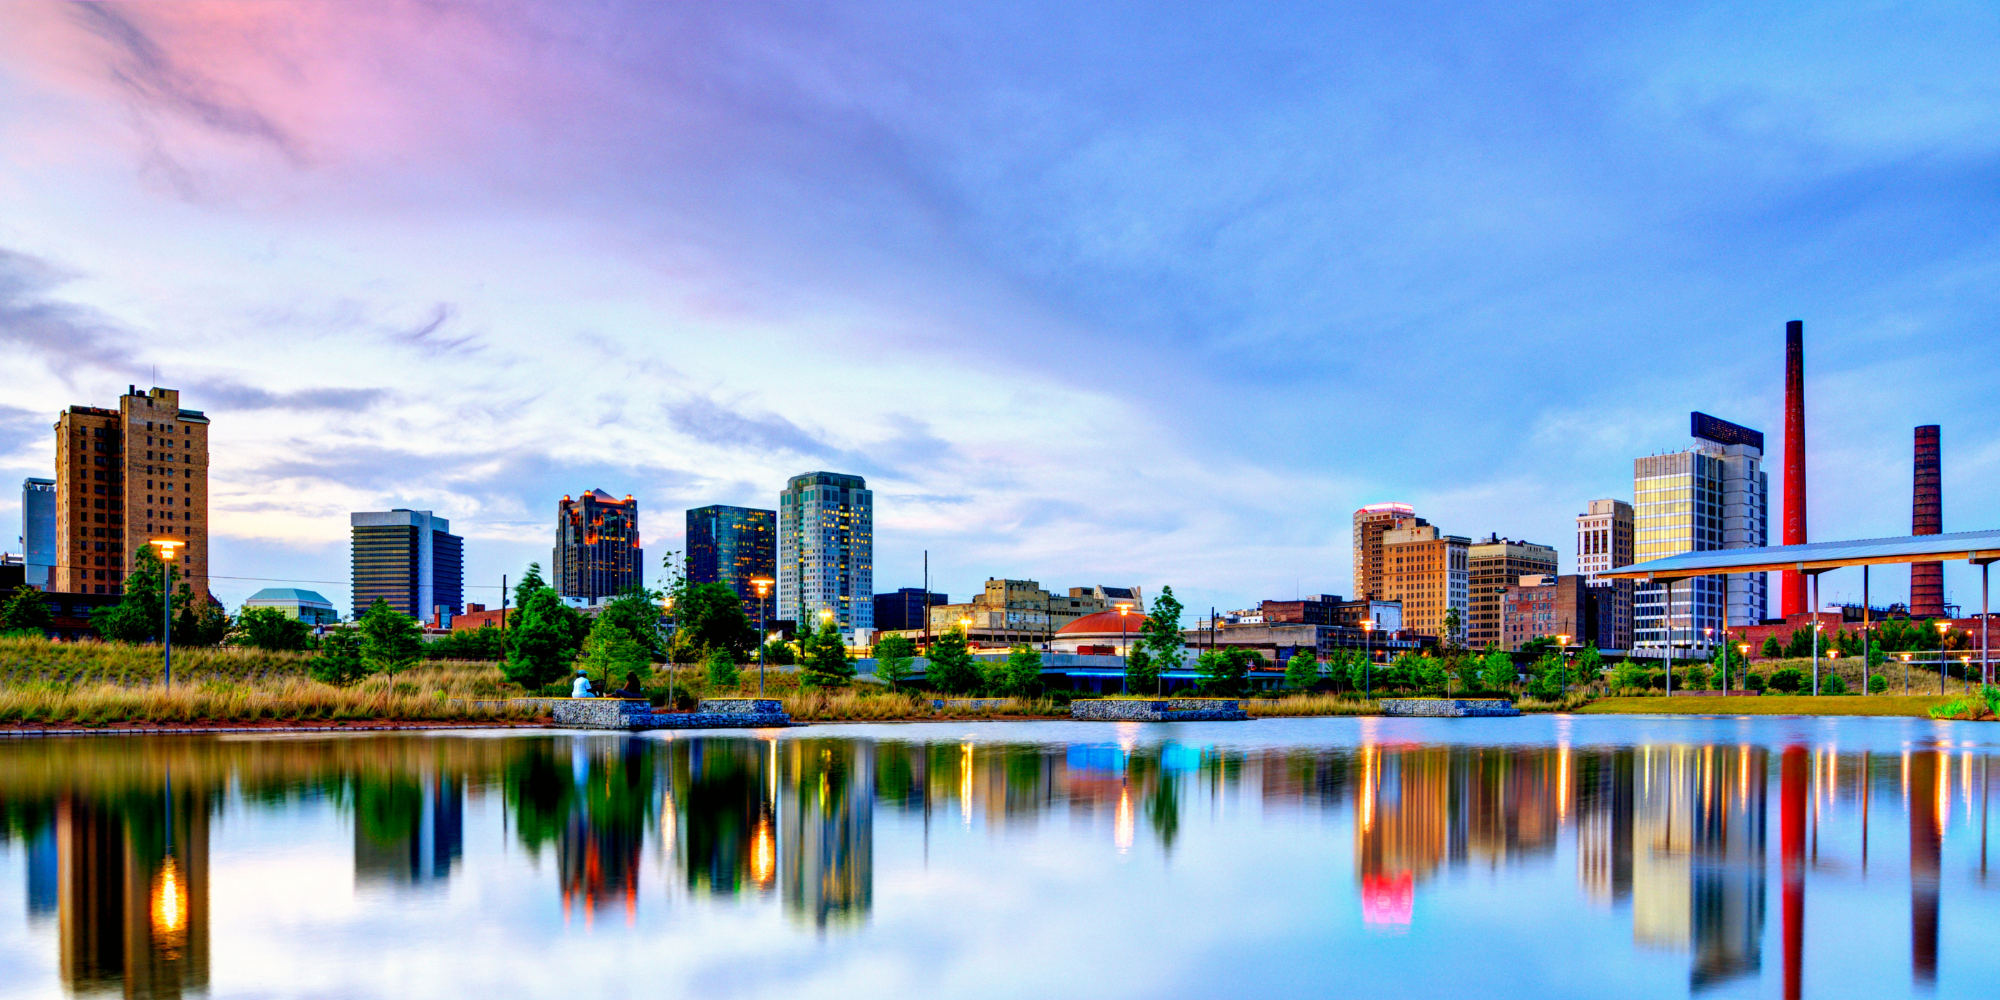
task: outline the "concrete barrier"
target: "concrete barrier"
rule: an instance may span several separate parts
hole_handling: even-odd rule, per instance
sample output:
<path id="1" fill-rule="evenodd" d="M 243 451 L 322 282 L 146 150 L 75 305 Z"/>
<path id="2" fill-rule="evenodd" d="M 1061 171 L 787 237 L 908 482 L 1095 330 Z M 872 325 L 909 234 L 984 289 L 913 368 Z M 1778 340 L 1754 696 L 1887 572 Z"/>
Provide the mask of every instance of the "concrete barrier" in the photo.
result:
<path id="1" fill-rule="evenodd" d="M 792 722 L 779 701 L 770 699 L 704 699 L 698 711 L 691 713 L 655 713 L 646 699 L 587 698 L 583 699 L 546 699 L 552 703 L 551 711 L 555 724 L 568 727 L 630 731 L 664 729 L 763 728 L 790 726 Z"/>
<path id="2" fill-rule="evenodd" d="M 1208 699 L 1169 699 L 1149 700 L 1127 699 L 1084 699 L 1071 702 L 1072 719 L 1087 721 L 1177 722 L 1182 721 L 1243 721 L 1249 718 L 1236 700 Z"/>
<path id="3" fill-rule="evenodd" d="M 1385 715 L 1397 717 L 1513 717 L 1523 714 L 1507 699 L 1432 699 L 1412 698 L 1408 699 L 1382 699 L 1378 703 Z"/>

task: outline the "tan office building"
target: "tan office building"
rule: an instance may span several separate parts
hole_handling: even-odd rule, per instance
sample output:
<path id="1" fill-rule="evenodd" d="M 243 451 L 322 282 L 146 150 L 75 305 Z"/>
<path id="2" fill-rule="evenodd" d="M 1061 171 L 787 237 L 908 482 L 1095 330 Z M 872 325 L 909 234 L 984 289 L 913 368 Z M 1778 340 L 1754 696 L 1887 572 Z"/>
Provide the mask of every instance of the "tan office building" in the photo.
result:
<path id="1" fill-rule="evenodd" d="M 176 560 L 180 577 L 198 595 L 207 595 L 209 518 L 209 419 L 199 411 L 180 409 L 178 391 L 156 387 L 143 394 L 131 386 L 116 410 L 74 405 L 56 423 L 57 547 L 52 590 L 65 593 L 120 594 L 135 549 L 157 538 L 181 541 Z"/>
<path id="2" fill-rule="evenodd" d="M 1462 642 L 1465 621 L 1469 613 L 1468 538 L 1444 535 L 1434 526 L 1426 525 L 1386 531 L 1381 534 L 1384 600 L 1401 602 L 1403 627 L 1417 633 L 1445 639 L 1447 612 L 1457 607 L 1461 625 L 1459 638 Z"/>
<path id="3" fill-rule="evenodd" d="M 1416 516 L 1410 504 L 1399 502 L 1385 502 L 1365 506 L 1355 511 L 1353 517 L 1353 596 L 1360 600 L 1386 600 L 1383 553 L 1383 535 L 1387 532 L 1428 526 L 1428 522 Z"/>
<path id="4" fill-rule="evenodd" d="M 1555 576 L 1557 572 L 1557 553 L 1554 547 L 1490 535 L 1488 539 L 1470 545 L 1468 549 L 1469 609 L 1466 631 L 1466 647 L 1477 651 L 1489 645 L 1504 645 L 1503 602 L 1507 587 L 1518 586 L 1521 576 L 1538 575 Z"/>

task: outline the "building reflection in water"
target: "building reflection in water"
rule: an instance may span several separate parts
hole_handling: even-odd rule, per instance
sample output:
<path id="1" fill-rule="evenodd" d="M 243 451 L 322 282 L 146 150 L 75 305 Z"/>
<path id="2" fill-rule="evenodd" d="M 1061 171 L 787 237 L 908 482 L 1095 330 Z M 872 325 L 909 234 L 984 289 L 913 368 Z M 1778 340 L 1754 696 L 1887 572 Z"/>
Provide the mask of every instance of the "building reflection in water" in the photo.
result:
<path id="1" fill-rule="evenodd" d="M 729 896 L 748 890 L 764 892 L 775 888 L 776 853 L 773 802 L 770 792 L 772 741 L 697 738 L 673 743 L 675 803 L 678 808 L 680 828 L 677 840 L 687 888 L 698 894 Z"/>
<path id="2" fill-rule="evenodd" d="M 1906 756 L 1911 882 L 1911 928 L 1912 980 L 1921 987 L 1934 986 L 1938 969 L 1939 904 L 1943 824 L 1949 817 L 1949 751 L 1941 750 L 1908 752 Z"/>
<path id="3" fill-rule="evenodd" d="M 205 991 L 209 980 L 209 822 L 214 795 L 183 787 L 114 799 L 71 794 L 58 801 L 54 822 L 59 968 L 63 983 L 73 994 L 172 997 Z"/>
<path id="4" fill-rule="evenodd" d="M 875 745 L 867 741 L 803 739 L 787 740 L 782 745 L 785 792 L 778 799 L 776 843 L 781 890 L 787 913 L 818 928 L 861 922 L 872 906 L 873 874 L 873 818 L 875 807 Z"/>
<path id="5" fill-rule="evenodd" d="M 357 773 L 351 780 L 351 795 L 354 808 L 354 877 L 356 889 L 422 889 L 444 885 L 463 855 L 464 794 L 462 781 L 457 776 L 440 774 L 414 775 L 401 772 Z"/>

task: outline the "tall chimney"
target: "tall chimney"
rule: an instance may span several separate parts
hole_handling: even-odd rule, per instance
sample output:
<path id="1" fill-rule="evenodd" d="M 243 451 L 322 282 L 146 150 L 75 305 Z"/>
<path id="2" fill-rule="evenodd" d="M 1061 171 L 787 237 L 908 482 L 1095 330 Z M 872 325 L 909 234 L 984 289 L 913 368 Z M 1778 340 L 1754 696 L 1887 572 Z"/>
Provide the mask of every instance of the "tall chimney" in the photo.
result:
<path id="1" fill-rule="evenodd" d="M 1913 508 L 1912 531 L 1914 535 L 1929 535 L 1942 533 L 1940 425 L 1925 425 L 1915 428 Z M 1911 616 L 1942 616 L 1944 608 L 1943 564 L 1939 563 L 1915 563 L 1911 565 L 1910 610 Z"/>
<path id="2" fill-rule="evenodd" d="M 1804 544 L 1808 542 L 1805 455 L 1805 424 L 1803 406 L 1803 321 L 1792 320 L 1786 326 L 1784 505 L 1782 540 L 1783 545 Z M 1787 617 L 1807 610 L 1806 580 L 1799 572 L 1788 570 L 1782 573 L 1781 615 Z"/>

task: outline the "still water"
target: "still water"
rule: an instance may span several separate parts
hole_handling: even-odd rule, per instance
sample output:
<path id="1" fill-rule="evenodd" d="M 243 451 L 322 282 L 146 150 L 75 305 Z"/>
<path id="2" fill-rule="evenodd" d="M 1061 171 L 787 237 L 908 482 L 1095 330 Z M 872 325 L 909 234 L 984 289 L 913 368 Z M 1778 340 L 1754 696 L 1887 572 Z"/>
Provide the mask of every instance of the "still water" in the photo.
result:
<path id="1" fill-rule="evenodd" d="M 1341 995 L 1522 997 L 1993 996 L 2000 992 L 2000 890 L 1988 874 L 1989 761 L 2000 726 L 1897 720 L 1533 718 L 1481 720 L 1297 720 L 1165 725 L 1034 723 L 821 726 L 752 734 L 494 734 L 67 738 L 0 742 L 0 996 L 437 997 L 1167 997 Z"/>

